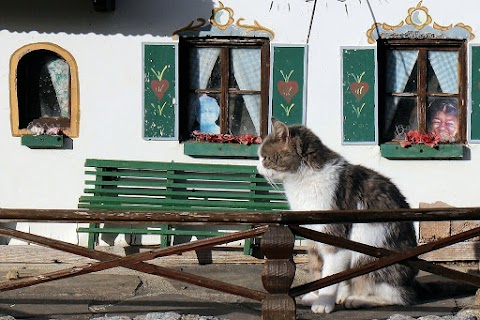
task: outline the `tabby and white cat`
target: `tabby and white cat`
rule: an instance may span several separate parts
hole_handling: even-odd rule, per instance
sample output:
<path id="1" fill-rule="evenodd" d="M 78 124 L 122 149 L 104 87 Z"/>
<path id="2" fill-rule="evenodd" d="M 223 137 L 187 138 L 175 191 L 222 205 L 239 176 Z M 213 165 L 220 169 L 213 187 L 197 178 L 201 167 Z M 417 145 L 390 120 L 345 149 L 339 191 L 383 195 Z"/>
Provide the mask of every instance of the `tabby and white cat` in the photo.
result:
<path id="1" fill-rule="evenodd" d="M 282 181 L 291 210 L 344 210 L 409 208 L 408 204 L 399 190 L 389 179 L 374 171 L 358 165 L 350 164 L 340 155 L 325 146 L 313 132 L 304 126 L 288 126 L 272 118 L 272 133 L 266 137 L 259 150 L 258 172 L 271 181 Z M 336 304 L 343 304 L 347 308 L 358 308 L 391 305 L 409 305 L 415 297 L 414 284 L 417 271 L 407 266 L 398 264 L 337 284 L 309 293 L 303 297 L 302 303 L 309 305 L 314 313 L 331 313 Z M 369 223 L 314 225 L 307 226 L 312 229 L 366 244 L 398 251 L 413 247 L 417 245 L 413 222 L 389 222 L 387 223 Z M 310 264 L 312 273 L 324 277 L 371 262 L 374 258 L 358 253 L 314 242 L 309 250 L 309 260 L 315 262 Z"/>

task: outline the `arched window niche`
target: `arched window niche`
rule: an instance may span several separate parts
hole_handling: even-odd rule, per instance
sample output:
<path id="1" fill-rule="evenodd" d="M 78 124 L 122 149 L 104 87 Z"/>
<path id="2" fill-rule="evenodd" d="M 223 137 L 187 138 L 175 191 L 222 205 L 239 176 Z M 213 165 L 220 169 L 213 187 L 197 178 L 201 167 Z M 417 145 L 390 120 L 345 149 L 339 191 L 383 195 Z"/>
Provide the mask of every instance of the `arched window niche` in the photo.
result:
<path id="1" fill-rule="evenodd" d="M 60 133 L 74 139 L 79 136 L 79 101 L 77 65 L 74 58 L 69 52 L 57 45 L 50 43 L 34 43 L 23 46 L 14 52 L 10 61 L 10 91 L 11 125 L 13 136 L 37 135 L 42 133 L 51 133 L 58 129 Z"/>

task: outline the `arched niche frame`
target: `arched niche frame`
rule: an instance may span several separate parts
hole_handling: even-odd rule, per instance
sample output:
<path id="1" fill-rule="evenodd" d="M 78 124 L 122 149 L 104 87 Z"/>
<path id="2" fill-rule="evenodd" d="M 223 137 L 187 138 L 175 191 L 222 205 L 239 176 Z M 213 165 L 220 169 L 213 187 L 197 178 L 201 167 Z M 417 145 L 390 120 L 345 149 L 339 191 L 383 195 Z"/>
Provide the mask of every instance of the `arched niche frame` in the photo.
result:
<path id="1" fill-rule="evenodd" d="M 11 129 L 13 136 L 21 136 L 33 133 L 27 128 L 29 124 L 36 123 L 47 126 L 59 126 L 63 134 L 72 138 L 79 137 L 79 96 L 78 69 L 74 57 L 66 50 L 56 44 L 45 42 L 39 42 L 26 45 L 20 48 L 13 53 L 10 60 L 10 75 L 9 79 L 10 85 Z"/>

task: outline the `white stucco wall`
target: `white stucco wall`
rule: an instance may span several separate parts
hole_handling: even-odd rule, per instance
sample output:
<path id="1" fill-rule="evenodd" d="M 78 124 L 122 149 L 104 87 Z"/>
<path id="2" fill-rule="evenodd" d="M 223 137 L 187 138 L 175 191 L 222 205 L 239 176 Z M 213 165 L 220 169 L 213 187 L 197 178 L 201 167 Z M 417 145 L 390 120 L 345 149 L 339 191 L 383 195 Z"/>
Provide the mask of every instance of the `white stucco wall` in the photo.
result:
<path id="1" fill-rule="evenodd" d="M 85 178 L 83 165 L 86 158 L 100 158 L 165 161 L 202 161 L 232 164 L 232 160 L 193 159 L 183 154 L 183 146 L 177 142 L 145 141 L 142 137 L 142 84 L 143 78 L 142 43 L 173 41 L 171 36 L 174 31 L 201 17 L 208 19 L 217 1 L 205 0 L 117 0 L 117 9 L 111 13 L 94 12 L 90 0 L 76 1 L 51 0 L 37 1 L 20 0 L 0 4 L 0 144 L 3 150 L 0 160 L 0 208 L 75 208 L 83 191 Z M 456 206 L 480 206 L 480 199 L 476 195 L 480 182 L 476 177 L 480 168 L 480 148 L 476 145 L 470 145 L 471 159 L 459 161 L 394 161 L 381 158 L 378 146 L 342 146 L 341 141 L 341 65 L 340 46 L 368 46 L 366 32 L 374 22 L 372 11 L 377 21 L 395 24 L 405 19 L 408 8 L 416 6 L 417 0 L 370 1 L 371 12 L 368 1 L 348 0 L 344 2 L 332 0 L 306 1 L 302 0 L 224 0 L 223 4 L 234 9 L 236 18 L 243 17 L 251 24 L 255 19 L 275 32 L 274 43 L 308 44 L 307 123 L 327 144 L 353 162 L 363 164 L 390 177 L 399 185 L 413 207 L 419 203 L 440 200 Z M 52 42 L 70 52 L 77 62 L 80 88 L 80 137 L 73 140 L 73 150 L 34 150 L 21 145 L 19 137 L 12 137 L 10 129 L 9 74 L 9 60 L 12 53 L 22 46 L 37 42 Z M 452 10 L 450 0 L 424 1 L 435 21 L 443 25 L 460 22 L 470 25 L 476 35 L 480 22 L 473 8 L 478 7 L 477 0 L 462 0 L 463 9 Z M 86 244 L 85 234 L 80 239 L 75 230 L 77 224 L 37 224 L 19 223 L 16 228 L 76 243 Z M 255 164 L 254 160 L 237 160 L 233 162 Z M 314 6 L 316 10 L 312 25 L 311 19 Z M 472 42 L 479 42 L 479 34 Z"/>

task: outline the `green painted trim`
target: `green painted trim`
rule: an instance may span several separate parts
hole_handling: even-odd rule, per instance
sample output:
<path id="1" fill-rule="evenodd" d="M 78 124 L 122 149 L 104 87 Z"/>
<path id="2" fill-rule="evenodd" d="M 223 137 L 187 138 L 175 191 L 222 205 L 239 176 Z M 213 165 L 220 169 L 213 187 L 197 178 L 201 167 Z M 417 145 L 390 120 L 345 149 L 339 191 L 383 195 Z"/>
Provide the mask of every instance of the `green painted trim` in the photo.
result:
<path id="1" fill-rule="evenodd" d="M 223 143 L 197 142 L 190 141 L 192 142 L 184 142 L 184 154 L 194 157 L 215 158 L 258 158 L 258 144 L 246 145 L 241 144 Z"/>
<path id="2" fill-rule="evenodd" d="M 30 148 L 41 148 L 45 149 L 54 148 L 62 148 L 64 144 L 64 140 L 63 135 L 23 135 L 21 138 L 21 144 Z"/>
<path id="3" fill-rule="evenodd" d="M 423 145 L 413 145 L 405 148 L 401 147 L 398 143 L 387 143 L 380 146 L 382 158 L 383 157 L 390 159 L 462 159 L 464 156 L 464 145 L 458 144 L 441 144 L 433 148 Z"/>

